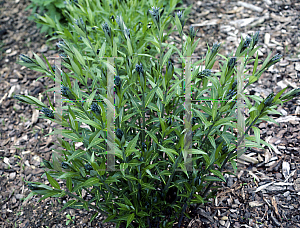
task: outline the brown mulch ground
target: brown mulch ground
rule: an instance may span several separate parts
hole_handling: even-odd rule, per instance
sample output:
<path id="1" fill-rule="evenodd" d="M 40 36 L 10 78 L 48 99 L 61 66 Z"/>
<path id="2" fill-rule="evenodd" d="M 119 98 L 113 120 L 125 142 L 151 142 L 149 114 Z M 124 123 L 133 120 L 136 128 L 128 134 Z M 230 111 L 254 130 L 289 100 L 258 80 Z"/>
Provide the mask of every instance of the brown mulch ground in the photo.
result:
<path id="1" fill-rule="evenodd" d="M 89 220 L 93 214 L 85 211 L 70 209 L 58 213 L 68 198 L 58 200 L 48 199 L 38 203 L 38 196 L 26 201 L 22 200 L 30 193 L 23 180 L 47 182 L 46 177 L 41 177 L 43 170 L 40 164 L 42 158 L 49 159 L 55 146 L 51 137 L 42 137 L 53 130 L 54 126 L 46 121 L 36 118 L 36 113 L 31 106 L 17 103 L 12 97 L 14 93 L 29 94 L 37 97 L 46 90 L 44 86 L 51 86 L 52 81 L 45 79 L 34 81 L 41 75 L 15 63 L 20 53 L 32 56 L 32 51 L 49 56 L 57 55 L 57 49 L 41 35 L 33 22 L 26 20 L 31 12 L 23 10 L 30 4 L 28 0 L 0 0 L 0 135 L 0 227 L 114 227 L 111 223 L 101 224 L 105 217 L 99 215 L 90 225 Z M 227 176 L 227 182 L 219 192 L 215 200 L 198 208 L 191 220 L 186 218 L 184 227 L 299 227 L 300 215 L 300 144 L 300 98 L 287 102 L 277 110 L 283 115 L 273 115 L 279 126 L 269 122 L 259 123 L 262 139 L 272 144 L 277 149 L 275 153 L 267 148 L 263 150 L 248 150 L 245 157 L 239 161 L 240 166 L 236 176 Z M 290 89 L 300 87 L 299 77 L 300 73 L 300 19 L 300 3 L 296 1 L 277 1 L 273 0 L 255 1 L 210 1 L 189 1 L 193 6 L 187 26 L 194 24 L 199 31 L 197 35 L 201 40 L 197 49 L 197 56 L 203 56 L 206 52 L 206 42 L 211 46 L 215 42 L 223 42 L 223 54 L 228 54 L 237 48 L 241 36 L 260 31 L 260 58 L 264 60 L 269 52 L 283 54 L 283 60 L 265 73 L 257 83 L 249 88 L 250 93 L 265 97 L 271 92 L 277 92 L 289 84 Z M 66 226 L 67 214 L 75 217 L 74 223 Z M 249 6 L 242 3 L 253 4 L 257 7 Z M 286 167 L 290 168 L 285 173 Z M 42 102 L 45 97 L 41 96 Z"/>

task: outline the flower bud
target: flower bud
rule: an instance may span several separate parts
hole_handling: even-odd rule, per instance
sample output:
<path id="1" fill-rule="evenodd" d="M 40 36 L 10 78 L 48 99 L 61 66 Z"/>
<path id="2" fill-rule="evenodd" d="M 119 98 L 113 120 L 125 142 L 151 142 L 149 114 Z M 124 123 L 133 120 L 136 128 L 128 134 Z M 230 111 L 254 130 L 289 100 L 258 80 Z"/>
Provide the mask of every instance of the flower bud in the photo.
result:
<path id="1" fill-rule="evenodd" d="M 252 37 L 247 36 L 245 40 L 244 41 L 243 45 L 243 49 L 246 49 L 250 44 L 252 39 L 250 38 Z"/>
<path id="2" fill-rule="evenodd" d="M 190 26 L 189 29 L 189 35 L 192 41 L 193 41 L 196 35 L 196 34 L 198 31 L 197 29 L 197 32 L 195 30 L 193 26 Z"/>
<path id="3" fill-rule="evenodd" d="M 138 64 L 137 63 L 135 68 L 136 70 L 139 74 L 142 73 L 143 75 L 143 67 L 142 62 L 140 65 Z"/>
<path id="4" fill-rule="evenodd" d="M 215 43 L 214 45 L 213 43 L 213 46 L 211 50 L 211 52 L 213 56 L 217 54 L 218 50 L 219 50 L 220 44 Z"/>
<path id="5" fill-rule="evenodd" d="M 92 103 L 91 107 L 91 111 L 93 111 L 95 113 L 100 113 L 100 111 L 99 107 L 96 103 Z"/>
<path id="6" fill-rule="evenodd" d="M 117 75 L 114 80 L 115 85 L 118 87 L 120 87 L 121 83 L 121 80 L 119 76 Z"/>
<path id="7" fill-rule="evenodd" d="M 69 169 L 70 167 L 68 163 L 64 162 L 62 162 L 61 165 L 62 168 L 65 169 Z"/>
<path id="8" fill-rule="evenodd" d="M 206 69 L 204 70 L 200 72 L 199 72 L 197 76 L 202 78 L 202 77 L 206 76 L 204 77 L 209 77 L 211 74 L 211 70 L 210 69 Z"/>
<path id="9" fill-rule="evenodd" d="M 102 23 L 102 28 L 104 32 L 104 33 L 108 35 L 108 37 L 111 37 L 111 29 L 107 23 L 106 21 L 103 25 Z"/>
<path id="10" fill-rule="evenodd" d="M 84 165 L 85 169 L 89 172 L 89 171 L 93 170 L 93 167 L 89 164 L 88 163 Z"/>
<path id="11" fill-rule="evenodd" d="M 270 106 L 272 103 L 274 97 L 274 93 L 272 91 L 272 93 L 268 95 L 268 96 L 264 101 L 264 105 L 266 106 Z"/>
<path id="12" fill-rule="evenodd" d="M 63 95 L 66 97 L 68 97 L 69 91 L 70 91 L 68 87 L 64 86 L 62 86 L 61 89 L 62 96 Z"/>
<path id="13" fill-rule="evenodd" d="M 28 63 L 35 63 L 32 59 L 27 56 L 23 54 L 20 54 L 19 56 L 21 61 Z"/>
<path id="14" fill-rule="evenodd" d="M 231 98 L 232 100 L 232 96 L 233 97 L 238 93 L 235 91 L 230 89 L 228 94 L 227 94 L 226 98 L 230 100 Z"/>
<path id="15" fill-rule="evenodd" d="M 236 62 L 236 57 L 232 57 L 232 59 L 231 57 L 228 64 L 228 68 L 231 69 L 235 66 Z"/>
<path id="16" fill-rule="evenodd" d="M 48 161 L 44 159 L 43 158 L 43 162 L 46 168 L 52 169 L 52 166 L 49 161 Z"/>
<path id="17" fill-rule="evenodd" d="M 183 13 L 182 15 L 182 11 L 178 11 L 180 12 L 177 12 L 177 15 L 181 23 L 182 28 L 183 28 L 185 23 Z"/>
<path id="18" fill-rule="evenodd" d="M 49 118 L 54 118 L 54 116 L 53 111 L 48 108 L 42 108 L 41 111 Z"/>
<path id="19" fill-rule="evenodd" d="M 237 85 L 237 81 L 236 79 L 232 85 L 232 90 L 236 90 L 235 89 Z"/>
<path id="20" fill-rule="evenodd" d="M 123 131 L 122 130 L 118 128 L 116 132 L 116 136 L 120 139 L 121 139 L 123 135 Z"/>
<path id="21" fill-rule="evenodd" d="M 268 63 L 269 64 L 266 64 L 265 68 L 269 68 L 270 67 L 276 63 L 279 62 L 282 57 L 282 55 L 281 55 L 277 53 L 277 54 L 270 59 Z"/>
<path id="22" fill-rule="evenodd" d="M 160 19 L 160 15 L 159 10 L 161 8 L 156 7 L 152 7 L 152 12 L 150 9 L 149 11 L 153 18 L 156 23 L 159 24 Z"/>
<path id="23" fill-rule="evenodd" d="M 172 123 L 172 121 L 171 117 L 169 117 L 166 122 L 168 126 L 169 124 L 169 127 Z"/>
<path id="24" fill-rule="evenodd" d="M 32 190 L 40 190 L 42 189 L 37 186 L 31 183 L 29 183 L 27 184 L 29 189 Z"/>

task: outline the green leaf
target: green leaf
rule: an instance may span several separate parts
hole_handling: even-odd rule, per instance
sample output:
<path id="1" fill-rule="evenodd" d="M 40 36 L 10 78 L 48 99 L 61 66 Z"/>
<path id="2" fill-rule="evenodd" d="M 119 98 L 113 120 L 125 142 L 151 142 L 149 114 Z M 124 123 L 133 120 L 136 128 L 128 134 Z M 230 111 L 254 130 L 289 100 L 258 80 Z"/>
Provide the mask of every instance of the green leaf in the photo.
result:
<path id="1" fill-rule="evenodd" d="M 59 189 L 60 189 L 60 186 L 57 181 L 53 178 L 46 172 L 47 178 L 49 182 L 54 188 Z"/>
<path id="2" fill-rule="evenodd" d="M 61 210 L 59 212 L 63 211 L 65 208 L 69 207 L 77 202 L 75 201 L 77 200 L 70 200 L 66 203 L 65 203 Z"/>
<path id="3" fill-rule="evenodd" d="M 69 191 L 72 192 L 72 181 L 71 177 L 67 177 L 66 180 L 66 184 Z"/>
<path id="4" fill-rule="evenodd" d="M 126 149 L 126 156 L 130 156 L 128 155 L 132 152 L 129 152 L 130 150 L 135 149 L 137 142 L 137 141 L 139 137 L 140 132 L 134 137 L 135 138 L 131 140 L 128 145 Z"/>
<path id="5" fill-rule="evenodd" d="M 211 172 L 215 175 L 217 176 L 225 182 L 226 182 L 225 178 L 224 177 L 220 171 L 216 170 L 208 170 Z"/>
<path id="6" fill-rule="evenodd" d="M 84 66 L 85 66 L 85 62 L 84 59 L 77 49 L 73 46 L 73 50 L 76 57 L 80 63 L 81 64 Z"/>
<path id="7" fill-rule="evenodd" d="M 211 176 L 206 176 L 205 178 L 204 176 L 204 181 L 214 182 L 217 181 L 223 181 L 223 180 L 217 177 Z"/>
<path id="8" fill-rule="evenodd" d="M 129 164 L 127 163 L 121 163 L 120 166 L 121 172 L 125 178 L 125 172 L 128 167 Z"/>
<path id="9" fill-rule="evenodd" d="M 135 214 L 133 213 L 129 215 L 127 220 L 127 224 L 126 228 L 130 225 L 128 224 L 132 224 L 131 223 L 135 217 Z"/>
<path id="10" fill-rule="evenodd" d="M 83 183 L 79 185 L 76 186 L 73 190 L 73 192 L 77 192 L 76 191 L 83 187 L 87 187 L 95 185 L 95 184 L 99 183 L 99 179 L 95 177 L 92 177 L 90 178 Z"/>
<path id="11" fill-rule="evenodd" d="M 152 100 L 155 92 L 156 92 L 158 87 L 157 87 L 153 89 L 152 89 L 150 93 L 148 93 L 148 94 L 145 101 L 145 107 L 149 107 L 148 106 Z"/>
<path id="12" fill-rule="evenodd" d="M 45 64 L 39 56 L 33 52 L 34 55 L 38 63 L 43 69 L 47 70 L 47 68 Z"/>
<path id="13" fill-rule="evenodd" d="M 77 117 L 76 121 L 82 122 L 88 125 L 95 127 L 97 129 L 102 130 L 102 129 L 101 125 L 96 122 L 92 120 L 85 120 L 80 118 L 79 120 Z"/>
<path id="14" fill-rule="evenodd" d="M 86 154 L 86 151 L 81 149 L 79 149 L 75 151 L 72 155 L 68 157 L 68 161 L 66 162 L 69 162 L 75 158 L 82 156 Z"/>
<path id="15" fill-rule="evenodd" d="M 153 139 L 156 144 L 160 144 L 159 143 L 157 138 L 152 132 L 145 130 L 149 136 Z"/>
<path id="16" fill-rule="evenodd" d="M 157 90 L 156 93 L 161 100 L 162 101 L 164 101 L 163 94 L 162 90 L 158 87 L 157 86 Z"/>
<path id="17" fill-rule="evenodd" d="M 260 129 L 254 126 L 252 126 L 252 130 L 253 129 L 256 141 L 259 145 L 260 142 Z"/>

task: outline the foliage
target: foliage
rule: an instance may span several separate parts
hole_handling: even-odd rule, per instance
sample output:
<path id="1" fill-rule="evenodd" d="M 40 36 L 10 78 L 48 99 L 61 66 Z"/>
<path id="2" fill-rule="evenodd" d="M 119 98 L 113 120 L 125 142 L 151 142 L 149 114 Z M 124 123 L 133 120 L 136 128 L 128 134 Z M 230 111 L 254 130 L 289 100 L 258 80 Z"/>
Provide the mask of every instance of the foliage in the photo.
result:
<path id="1" fill-rule="evenodd" d="M 132 227 L 171 227 L 176 220 L 179 227 L 188 207 L 206 202 L 215 195 L 218 185 L 213 187 L 213 183 L 225 181 L 223 168 L 229 162 L 236 168 L 234 159 L 242 153 L 237 148 L 245 138 L 245 147 L 253 147 L 272 146 L 260 139 L 259 129 L 254 126 L 264 120 L 275 122 L 268 115 L 274 113 L 280 114 L 274 108 L 300 94 L 298 89 L 283 95 L 284 89 L 275 96 L 272 92 L 266 99 L 242 93 L 245 88 L 259 79 L 263 72 L 280 60 L 281 56 L 267 57 L 259 68 L 257 50 L 259 32 L 241 41 L 234 55 L 225 57 L 219 54 L 220 43 L 208 48 L 205 58 L 191 63 L 190 58 L 196 49 L 199 39 L 194 42 L 197 32 L 192 26 L 186 34 L 184 27 L 187 11 L 169 15 L 175 8 L 177 1 L 171 1 L 164 11 L 156 1 L 113 1 L 111 7 L 108 2 L 79 0 L 77 5 L 67 5 L 67 14 L 71 23 L 67 29 L 56 23 L 54 27 L 62 40 L 57 45 L 61 52 L 64 67 L 68 69 L 61 72 L 62 80 L 61 94 L 72 102 L 62 108 L 62 114 L 50 102 L 50 108 L 34 97 L 21 95 L 15 97 L 22 102 L 35 105 L 45 114 L 41 116 L 59 124 L 65 129 L 56 129 L 48 135 L 61 135 L 58 139 L 61 149 L 54 150 L 51 161 L 43 161 L 46 168 L 45 173 L 51 186 L 36 182 L 27 184 L 32 191 L 29 197 L 35 194 L 44 195 L 40 200 L 50 197 L 62 197 L 67 195 L 73 198 L 62 207 L 91 209 L 95 210 L 92 220 L 100 213 L 108 217 L 105 221 L 116 222 L 118 228 L 121 224 Z M 57 73 L 44 56 L 45 62 L 35 54 L 33 59 L 21 54 L 21 64 L 31 69 L 42 72 L 55 82 Z M 240 129 L 235 112 L 238 104 L 237 99 L 245 99 L 249 114 L 245 121 L 246 130 L 240 138 L 235 137 L 234 129 Z M 185 86 L 184 69 L 187 76 L 191 71 L 191 81 L 194 101 L 191 105 L 192 113 L 185 116 Z M 116 171 L 106 167 L 111 150 L 106 151 L 109 142 L 114 146 Z M 181 38 L 181 50 L 168 41 L 169 35 L 177 30 Z M 115 109 L 115 137 L 110 135 L 110 120 L 112 115 L 106 114 Z M 174 67 L 173 60 L 177 54 L 181 60 L 181 68 Z M 219 56 L 220 72 L 211 71 Z M 115 90 L 115 107 L 110 97 L 112 85 Z M 82 142 L 84 149 L 74 147 L 76 142 Z M 242 73 L 248 82 L 244 87 L 241 78 Z M 187 161 L 191 161 L 192 169 L 187 169 Z M 146 8 L 146 2 L 150 2 L 154 6 Z M 111 80 L 110 74 L 115 74 L 114 81 Z M 192 154 L 192 159 L 188 160 L 187 154 Z M 250 128 L 254 133 L 254 137 L 250 135 Z M 66 185 L 59 184 L 62 179 Z M 113 62 L 105 57 L 112 57 Z M 83 191 L 88 195 L 83 198 Z M 81 17 L 74 21 L 76 15 Z"/>
<path id="2" fill-rule="evenodd" d="M 45 22 L 40 21 L 40 17 L 46 14 L 51 18 L 56 20 L 57 21 L 62 24 L 66 23 L 64 12 L 66 5 L 63 0 L 31 0 L 31 4 L 25 10 L 32 9 L 32 11 L 31 15 L 28 19 L 35 20 L 37 23 L 38 28 L 41 28 L 40 32 L 42 33 L 45 32 L 49 34 L 53 34 L 53 29 L 46 24 L 45 23 Z M 75 1 L 71 3 L 75 4 Z"/>

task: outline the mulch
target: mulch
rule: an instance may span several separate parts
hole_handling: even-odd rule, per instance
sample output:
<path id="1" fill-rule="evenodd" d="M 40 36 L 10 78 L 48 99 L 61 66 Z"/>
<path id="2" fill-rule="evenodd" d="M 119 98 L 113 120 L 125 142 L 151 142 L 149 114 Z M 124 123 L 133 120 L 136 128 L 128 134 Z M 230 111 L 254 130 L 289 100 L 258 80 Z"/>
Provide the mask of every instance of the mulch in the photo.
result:
<path id="1" fill-rule="evenodd" d="M 44 34 L 40 34 L 34 22 L 28 20 L 31 11 L 23 11 L 31 2 L 27 0 L 0 0 L 0 130 L 0 227 L 116 227 L 111 223 L 101 224 L 106 217 L 100 215 L 90 224 L 89 220 L 94 213 L 81 210 L 69 209 L 59 212 L 68 197 L 38 201 L 39 197 L 35 196 L 29 200 L 23 201 L 30 192 L 24 181 L 37 181 L 47 183 L 41 163 L 42 158 L 49 159 L 51 155 L 51 150 L 56 148 L 54 137 L 43 137 L 54 130 L 55 125 L 43 119 L 38 119 L 38 112 L 28 105 L 18 103 L 12 98 L 14 94 L 29 94 L 47 102 L 41 93 L 53 85 L 52 81 L 46 78 L 34 81 L 43 74 L 25 68 L 16 63 L 20 54 L 32 55 L 32 51 L 47 56 L 55 56 L 58 52 L 53 42 L 48 42 Z M 182 227 L 300 227 L 300 205 L 299 201 L 300 191 L 300 131 L 299 127 L 300 115 L 300 99 L 298 98 L 286 103 L 276 110 L 283 115 L 271 115 L 280 125 L 264 121 L 257 125 L 261 131 L 261 138 L 271 144 L 276 150 L 275 152 L 266 147 L 262 149 L 253 148 L 247 150 L 246 154 L 238 160 L 237 176 L 226 175 L 227 181 L 218 192 L 217 197 L 210 202 L 200 206 L 191 213 L 191 219 L 186 218 Z M 216 42 L 222 43 L 221 54 L 228 55 L 237 48 L 241 36 L 251 35 L 260 30 L 260 39 L 258 45 L 262 46 L 258 54 L 264 60 L 270 52 L 282 54 L 284 59 L 264 73 L 258 82 L 248 88 L 248 93 L 258 95 L 264 98 L 271 92 L 277 92 L 288 85 L 290 89 L 300 87 L 299 77 L 300 73 L 300 18 L 300 3 L 296 0 L 277 1 L 273 0 L 253 1 L 195 1 L 184 1 L 184 7 L 193 3 L 193 7 L 186 28 L 192 24 L 198 31 L 196 39 L 201 38 L 194 57 L 206 55 L 207 44 L 211 45 Z M 76 217 L 67 226 L 67 214 Z M 179 35 L 170 38 L 179 41 Z"/>

